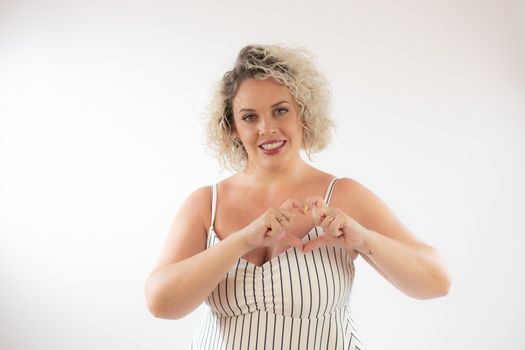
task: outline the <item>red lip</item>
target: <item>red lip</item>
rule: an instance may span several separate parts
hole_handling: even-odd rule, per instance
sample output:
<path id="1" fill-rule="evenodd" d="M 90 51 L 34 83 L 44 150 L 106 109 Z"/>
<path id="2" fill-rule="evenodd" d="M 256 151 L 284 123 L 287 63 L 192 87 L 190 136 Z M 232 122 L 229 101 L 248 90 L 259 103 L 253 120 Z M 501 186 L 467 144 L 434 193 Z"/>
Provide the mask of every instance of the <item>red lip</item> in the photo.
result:
<path id="1" fill-rule="evenodd" d="M 271 141 L 266 141 L 260 144 L 259 147 L 265 155 L 273 155 L 279 153 L 283 149 L 286 144 L 286 140 L 269 140 Z M 281 142 L 282 144 L 281 146 L 271 149 L 264 149 L 262 146 L 266 144 L 277 143 L 277 142 Z"/>

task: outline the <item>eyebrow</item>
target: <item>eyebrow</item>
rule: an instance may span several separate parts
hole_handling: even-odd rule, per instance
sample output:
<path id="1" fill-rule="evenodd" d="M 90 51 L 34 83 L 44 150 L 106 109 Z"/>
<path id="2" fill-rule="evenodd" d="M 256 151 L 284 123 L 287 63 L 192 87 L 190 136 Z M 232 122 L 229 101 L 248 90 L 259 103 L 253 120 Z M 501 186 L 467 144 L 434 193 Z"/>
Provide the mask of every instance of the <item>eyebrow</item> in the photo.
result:
<path id="1" fill-rule="evenodd" d="M 289 103 L 289 101 L 283 100 L 282 100 L 278 102 L 273 104 L 274 105 L 271 105 L 272 108 L 279 105 L 283 103 Z M 239 114 L 240 113 L 244 111 L 248 111 L 252 112 L 256 110 L 249 108 L 243 108 L 239 110 Z"/>

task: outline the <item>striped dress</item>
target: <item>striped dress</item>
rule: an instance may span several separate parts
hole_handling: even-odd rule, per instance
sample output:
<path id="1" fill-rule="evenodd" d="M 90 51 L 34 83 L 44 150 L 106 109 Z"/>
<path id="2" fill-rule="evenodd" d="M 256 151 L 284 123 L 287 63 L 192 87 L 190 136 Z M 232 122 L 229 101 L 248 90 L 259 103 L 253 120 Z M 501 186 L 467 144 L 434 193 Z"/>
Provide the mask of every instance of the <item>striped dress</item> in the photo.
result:
<path id="1" fill-rule="evenodd" d="M 322 247 L 305 254 L 292 247 L 258 267 L 241 257 L 208 297 L 205 302 L 209 307 L 209 312 L 201 326 L 195 334 L 191 345 L 191 349 L 330 349 L 362 349 L 350 311 L 349 301 L 355 271 L 352 259 L 342 248 Z M 206 247 L 210 247 L 220 241 L 213 229 L 217 196 L 217 191 L 215 183 L 212 187 L 212 216 Z M 315 226 L 303 240 L 305 242 L 320 235 L 323 229 Z M 325 202 L 329 203 L 336 178 L 330 184 L 325 197 Z"/>

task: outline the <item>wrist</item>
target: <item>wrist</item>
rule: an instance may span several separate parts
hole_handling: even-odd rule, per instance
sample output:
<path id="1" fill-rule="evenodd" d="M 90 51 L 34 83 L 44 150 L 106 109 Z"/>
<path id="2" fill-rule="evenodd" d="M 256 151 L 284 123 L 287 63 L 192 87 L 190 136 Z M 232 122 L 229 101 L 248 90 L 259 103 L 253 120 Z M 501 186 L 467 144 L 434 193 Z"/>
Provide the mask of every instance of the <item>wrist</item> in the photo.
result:
<path id="1" fill-rule="evenodd" d="M 254 248 L 249 242 L 244 231 L 245 230 L 240 230 L 229 236 L 231 239 L 235 241 L 235 244 L 241 254 L 241 256 L 245 254 L 254 249 Z"/>
<path id="2" fill-rule="evenodd" d="M 364 228 L 363 227 L 362 235 L 362 239 L 360 243 L 354 247 L 352 249 L 364 255 L 368 255 L 369 256 L 374 254 L 374 249 L 372 249 L 372 244 L 371 244 L 373 240 L 377 235 L 375 231 Z"/>

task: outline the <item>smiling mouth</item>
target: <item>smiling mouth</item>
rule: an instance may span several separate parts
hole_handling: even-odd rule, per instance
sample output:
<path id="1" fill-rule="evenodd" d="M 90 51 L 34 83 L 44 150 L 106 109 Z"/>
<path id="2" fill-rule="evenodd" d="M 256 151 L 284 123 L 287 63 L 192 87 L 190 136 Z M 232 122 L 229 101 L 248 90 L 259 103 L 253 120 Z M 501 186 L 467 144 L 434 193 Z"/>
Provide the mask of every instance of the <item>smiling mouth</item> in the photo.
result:
<path id="1" fill-rule="evenodd" d="M 286 142 L 287 141 L 275 141 L 277 142 L 267 143 L 259 146 L 260 148 L 266 151 L 269 151 L 277 149 L 283 146 Z"/>

